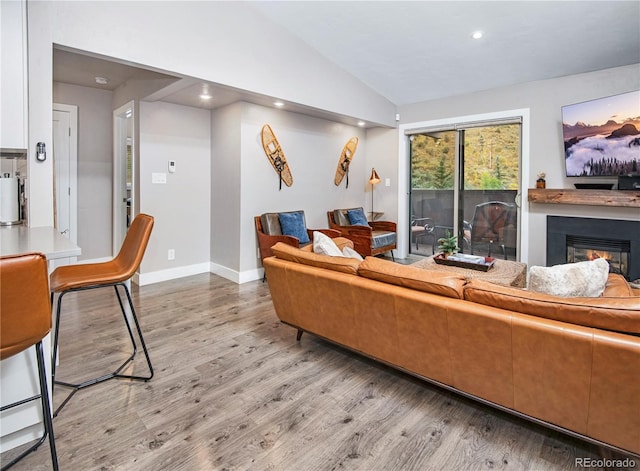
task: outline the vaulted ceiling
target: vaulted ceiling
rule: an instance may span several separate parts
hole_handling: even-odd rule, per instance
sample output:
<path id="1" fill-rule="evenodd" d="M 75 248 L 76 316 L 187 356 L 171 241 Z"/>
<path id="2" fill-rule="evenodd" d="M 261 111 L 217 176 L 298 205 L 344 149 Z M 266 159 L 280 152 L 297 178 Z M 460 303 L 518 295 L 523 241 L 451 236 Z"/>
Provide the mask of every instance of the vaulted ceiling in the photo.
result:
<path id="1" fill-rule="evenodd" d="M 256 1 L 247 3 L 266 17 L 271 27 L 285 29 L 398 106 L 509 85 L 640 63 L 640 1 L 600 1 Z M 238 100 L 271 105 L 270 98 L 191 79 L 66 51 L 55 50 L 54 55 L 54 80 L 92 87 L 112 89 L 129 79 L 173 79 L 176 83 L 157 98 L 167 102 L 207 108 L 216 108 Z M 205 87 L 216 94 L 216 100 L 204 102 L 199 97 Z M 95 76 L 109 77 L 109 84 L 102 85 L 95 82 Z M 472 32 L 483 31 L 483 38 L 473 40 Z"/>

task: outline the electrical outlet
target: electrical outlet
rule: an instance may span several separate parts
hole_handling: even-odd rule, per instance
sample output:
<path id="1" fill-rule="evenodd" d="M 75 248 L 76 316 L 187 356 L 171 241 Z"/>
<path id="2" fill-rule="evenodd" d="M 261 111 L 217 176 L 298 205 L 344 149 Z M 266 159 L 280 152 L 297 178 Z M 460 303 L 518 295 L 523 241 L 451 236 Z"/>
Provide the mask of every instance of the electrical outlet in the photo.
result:
<path id="1" fill-rule="evenodd" d="M 174 260 L 175 258 L 175 249 L 169 249 L 168 252 L 168 260 Z"/>

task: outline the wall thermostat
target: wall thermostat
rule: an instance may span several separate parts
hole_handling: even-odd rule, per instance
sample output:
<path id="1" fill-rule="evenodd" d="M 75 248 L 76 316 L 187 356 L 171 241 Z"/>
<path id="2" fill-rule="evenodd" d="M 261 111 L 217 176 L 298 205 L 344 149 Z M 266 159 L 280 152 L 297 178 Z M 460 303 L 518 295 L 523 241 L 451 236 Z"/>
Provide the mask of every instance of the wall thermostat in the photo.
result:
<path id="1" fill-rule="evenodd" d="M 174 160 L 170 160 L 168 163 L 168 171 L 171 173 L 175 173 L 176 169 L 176 163 Z"/>

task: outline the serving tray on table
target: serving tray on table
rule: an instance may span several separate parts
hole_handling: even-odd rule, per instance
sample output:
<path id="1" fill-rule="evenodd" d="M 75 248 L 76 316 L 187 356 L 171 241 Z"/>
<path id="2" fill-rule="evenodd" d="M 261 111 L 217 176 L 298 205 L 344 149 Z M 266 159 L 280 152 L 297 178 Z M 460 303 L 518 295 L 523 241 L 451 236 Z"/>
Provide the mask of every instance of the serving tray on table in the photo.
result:
<path id="1" fill-rule="evenodd" d="M 434 262 L 438 264 L 483 271 L 488 271 L 495 263 L 495 259 L 492 257 L 486 257 L 463 254 L 450 255 L 447 259 L 442 254 L 438 254 L 433 257 Z"/>

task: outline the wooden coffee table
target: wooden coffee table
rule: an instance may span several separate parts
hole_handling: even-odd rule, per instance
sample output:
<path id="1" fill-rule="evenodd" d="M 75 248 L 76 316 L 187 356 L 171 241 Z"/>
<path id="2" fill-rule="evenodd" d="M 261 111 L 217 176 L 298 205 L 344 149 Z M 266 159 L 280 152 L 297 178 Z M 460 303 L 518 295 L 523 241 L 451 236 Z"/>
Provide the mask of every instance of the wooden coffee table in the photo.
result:
<path id="1" fill-rule="evenodd" d="M 494 264 L 487 272 L 483 271 L 452 266 L 436 264 L 431 256 L 410 265 L 417 268 L 460 274 L 464 275 L 468 279 L 480 279 L 502 285 L 523 288 L 526 286 L 526 275 L 527 265 L 524 263 L 506 260 L 496 259 Z"/>

